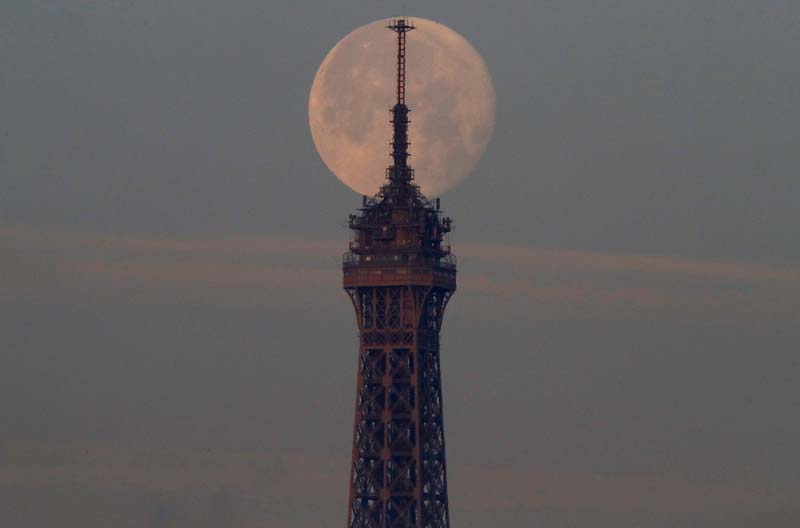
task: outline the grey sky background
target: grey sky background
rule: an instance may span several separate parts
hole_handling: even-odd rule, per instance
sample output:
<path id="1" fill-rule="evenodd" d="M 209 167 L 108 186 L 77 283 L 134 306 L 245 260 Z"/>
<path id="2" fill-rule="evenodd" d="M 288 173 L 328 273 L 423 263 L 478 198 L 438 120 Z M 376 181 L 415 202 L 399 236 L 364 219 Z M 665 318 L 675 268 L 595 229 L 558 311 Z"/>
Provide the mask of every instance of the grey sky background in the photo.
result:
<path id="1" fill-rule="evenodd" d="M 331 176 L 314 150 L 307 124 L 307 96 L 317 67 L 333 44 L 358 25 L 399 14 L 391 2 L 51 2 L 6 0 L 0 14 L 0 524 L 18 527 L 333 527 L 345 521 L 357 347 L 351 305 L 340 289 L 339 259 L 348 241 L 344 221 L 360 199 Z M 485 58 L 495 83 L 498 114 L 494 138 L 474 174 L 443 197 L 443 207 L 457 222 L 453 245 L 460 258 L 459 290 L 445 316 L 443 361 L 451 509 L 453 526 L 794 527 L 800 522 L 798 347 L 800 340 L 800 184 L 796 173 L 800 158 L 800 14 L 792 1 L 405 2 L 402 11 L 445 23 L 466 37 Z"/>

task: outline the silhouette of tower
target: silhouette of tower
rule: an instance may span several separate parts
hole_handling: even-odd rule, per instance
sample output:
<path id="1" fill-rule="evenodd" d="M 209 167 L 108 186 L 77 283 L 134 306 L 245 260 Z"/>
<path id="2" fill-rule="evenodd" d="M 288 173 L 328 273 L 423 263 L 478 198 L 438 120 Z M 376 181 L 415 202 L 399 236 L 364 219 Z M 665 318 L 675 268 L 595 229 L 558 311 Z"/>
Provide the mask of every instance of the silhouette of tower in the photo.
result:
<path id="1" fill-rule="evenodd" d="M 350 216 L 351 242 L 343 260 L 343 284 L 354 305 L 359 332 L 359 351 L 348 521 L 348 528 L 449 528 L 439 347 L 439 337 L 445 306 L 456 288 L 456 264 L 445 235 L 451 230 L 451 218 L 443 218 L 439 210 L 439 200 L 428 201 L 413 182 L 414 172 L 408 164 L 408 108 L 405 104 L 405 68 L 406 36 L 415 27 L 401 17 L 387 27 L 397 33 L 397 101 L 392 110 L 392 164 L 387 170 L 387 181 L 374 197 L 363 196 L 362 209 Z"/>

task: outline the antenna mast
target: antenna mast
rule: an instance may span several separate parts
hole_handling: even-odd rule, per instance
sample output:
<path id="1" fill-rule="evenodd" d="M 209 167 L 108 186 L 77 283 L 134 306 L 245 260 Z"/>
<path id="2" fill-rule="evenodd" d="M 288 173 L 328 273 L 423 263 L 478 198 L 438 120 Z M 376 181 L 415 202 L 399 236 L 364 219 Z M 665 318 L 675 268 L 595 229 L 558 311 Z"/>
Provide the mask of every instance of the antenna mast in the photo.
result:
<path id="1" fill-rule="evenodd" d="M 407 164 L 408 152 L 408 114 L 409 110 L 405 103 L 405 91 L 406 77 L 405 73 L 406 57 L 406 33 L 414 29 L 413 23 L 408 23 L 404 17 L 395 20 L 387 27 L 397 33 L 397 101 L 392 110 L 393 116 L 392 122 L 393 126 L 392 156 L 394 165 L 387 170 L 390 181 L 395 182 L 407 182 L 413 178 L 413 172 Z"/>

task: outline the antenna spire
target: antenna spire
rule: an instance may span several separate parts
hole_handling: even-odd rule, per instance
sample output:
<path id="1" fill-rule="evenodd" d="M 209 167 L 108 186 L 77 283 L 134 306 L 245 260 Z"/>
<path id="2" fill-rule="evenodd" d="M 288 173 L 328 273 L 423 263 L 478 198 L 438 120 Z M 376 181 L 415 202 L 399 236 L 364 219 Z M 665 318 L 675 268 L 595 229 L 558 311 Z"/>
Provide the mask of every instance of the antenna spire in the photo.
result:
<path id="1" fill-rule="evenodd" d="M 397 182 L 407 182 L 413 178 L 413 172 L 407 164 L 408 152 L 408 114 L 409 110 L 405 103 L 405 92 L 406 76 L 405 72 L 406 58 L 406 34 L 416 27 L 404 18 L 399 18 L 392 21 L 388 28 L 397 33 L 397 100 L 392 110 L 393 116 L 392 122 L 393 126 L 393 136 L 392 147 L 393 166 L 387 171 L 390 181 Z"/>

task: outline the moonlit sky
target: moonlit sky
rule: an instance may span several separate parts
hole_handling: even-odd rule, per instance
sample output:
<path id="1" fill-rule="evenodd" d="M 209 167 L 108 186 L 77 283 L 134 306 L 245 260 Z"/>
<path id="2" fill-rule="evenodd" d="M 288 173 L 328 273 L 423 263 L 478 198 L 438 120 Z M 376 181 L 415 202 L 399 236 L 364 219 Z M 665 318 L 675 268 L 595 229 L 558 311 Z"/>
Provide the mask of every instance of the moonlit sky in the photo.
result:
<path id="1" fill-rule="evenodd" d="M 394 3 L 355 1 L 3 1 L 0 13 L 0 525 L 18 528 L 197 527 L 328 528 L 345 524 L 357 347 L 352 307 L 341 289 L 339 261 L 349 236 L 343 222 L 361 200 L 331 175 L 314 150 L 307 119 L 308 90 L 327 50 L 356 26 L 397 14 Z M 800 176 L 800 13 L 795 2 L 738 0 L 404 2 L 406 13 L 442 22 L 466 37 L 488 63 L 498 100 L 495 135 L 473 175 L 443 196 L 443 207 L 457 222 L 452 243 L 460 259 L 459 289 L 445 316 L 443 361 L 451 518 L 454 526 L 794 528 L 800 524 L 800 359 Z"/>

